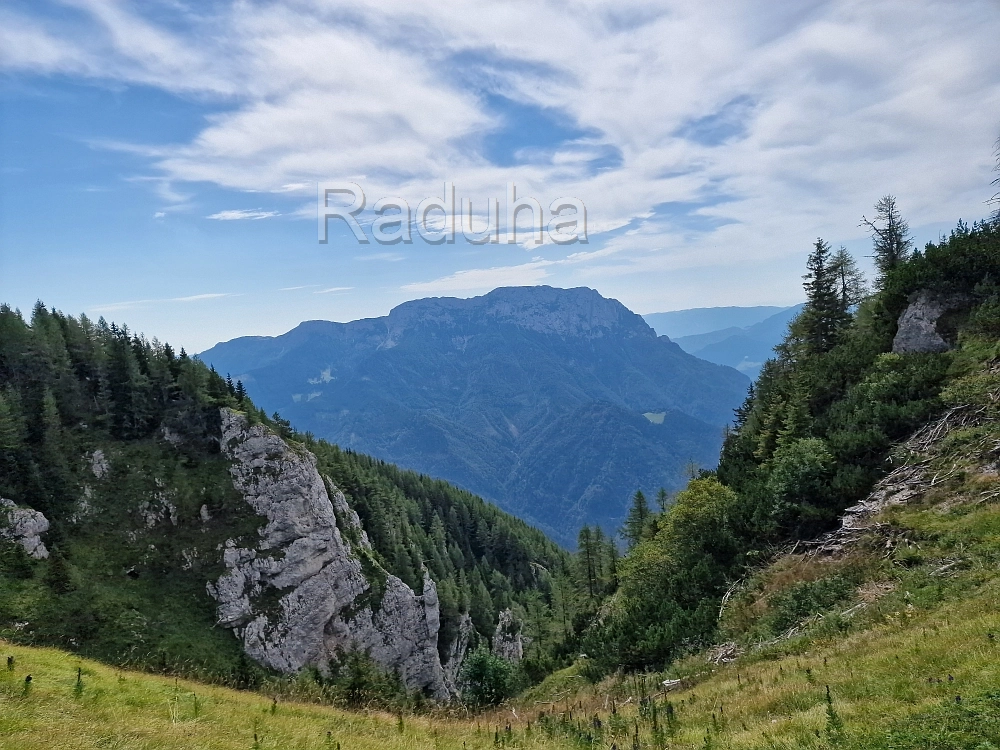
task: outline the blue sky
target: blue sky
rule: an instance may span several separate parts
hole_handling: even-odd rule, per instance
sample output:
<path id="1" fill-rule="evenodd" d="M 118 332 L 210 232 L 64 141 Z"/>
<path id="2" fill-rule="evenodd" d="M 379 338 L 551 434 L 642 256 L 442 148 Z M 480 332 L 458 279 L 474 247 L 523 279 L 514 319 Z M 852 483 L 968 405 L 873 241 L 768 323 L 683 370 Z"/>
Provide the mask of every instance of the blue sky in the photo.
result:
<path id="1" fill-rule="evenodd" d="M 964 2 L 679 2 L 343 2 L 225 3 L 9 0 L 0 6 L 0 299 L 27 310 L 37 298 L 68 312 L 102 315 L 196 352 L 234 336 L 281 333 L 304 319 L 346 320 L 384 314 L 397 303 L 420 296 L 480 294 L 502 284 L 588 285 L 642 313 L 711 305 L 793 304 L 801 298 L 802 261 L 816 235 L 863 255 L 867 244 L 857 222 L 883 193 L 895 193 L 921 244 L 955 224 L 985 216 L 1000 109 L 1000 6 L 987 0 Z M 507 182 L 543 203 L 573 195 L 588 206 L 588 244 L 496 245 L 356 244 L 343 223 L 333 222 L 329 244 L 317 243 L 316 183 L 347 180 L 361 184 L 370 204 L 382 196 L 403 196 L 412 207 L 451 180 L 479 214 L 487 197 L 503 199 Z"/>

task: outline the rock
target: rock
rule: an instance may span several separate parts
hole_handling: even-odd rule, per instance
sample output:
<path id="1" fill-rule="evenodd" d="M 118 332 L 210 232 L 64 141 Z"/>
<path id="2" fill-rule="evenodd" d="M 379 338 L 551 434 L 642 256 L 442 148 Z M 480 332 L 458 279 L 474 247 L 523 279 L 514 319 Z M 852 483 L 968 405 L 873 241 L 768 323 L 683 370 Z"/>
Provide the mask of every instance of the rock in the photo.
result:
<path id="1" fill-rule="evenodd" d="M 104 478 L 110 469 L 110 465 L 102 450 L 99 449 L 94 451 L 90 459 L 90 464 L 91 470 L 95 477 L 99 479 Z"/>
<path id="2" fill-rule="evenodd" d="M 470 614 L 466 613 L 461 616 L 458 626 L 458 634 L 448 648 L 448 654 L 443 664 L 446 684 L 453 694 L 458 694 L 458 679 L 462 664 L 473 641 L 475 630 Z"/>
<path id="3" fill-rule="evenodd" d="M 228 540 L 223 550 L 224 574 L 207 589 L 217 601 L 218 624 L 235 630 L 247 654 L 263 665 L 284 673 L 294 673 L 310 665 L 326 672 L 342 653 L 355 649 L 365 651 L 383 669 L 398 673 L 408 689 L 419 690 L 440 701 L 451 697 L 437 650 L 440 614 L 436 585 L 426 576 L 420 596 L 378 566 L 356 513 L 350 508 L 343 494 L 318 474 L 315 457 L 306 450 L 294 450 L 262 425 L 249 426 L 244 417 L 227 409 L 222 411 L 222 449 L 232 461 L 233 484 L 253 510 L 266 521 L 255 540 Z"/>
<path id="4" fill-rule="evenodd" d="M 512 611 L 508 608 L 500 612 L 492 646 L 492 653 L 496 656 L 512 663 L 518 663 L 523 657 L 524 643 L 522 638 L 521 629 L 522 625 L 520 621 L 516 619 Z"/>
<path id="5" fill-rule="evenodd" d="M 49 522 L 42 513 L 31 509 L 20 508 L 11 500 L 0 498 L 0 537 L 14 541 L 20 544 L 28 555 L 35 559 L 48 559 L 49 553 L 40 537 L 49 529 Z"/>
<path id="6" fill-rule="evenodd" d="M 948 351 L 953 345 L 947 339 L 941 325 L 942 318 L 946 313 L 966 307 L 969 300 L 959 295 L 938 295 L 927 290 L 921 290 L 912 299 L 898 320 L 898 329 L 893 341 L 892 352 L 897 353 L 931 353 Z"/>

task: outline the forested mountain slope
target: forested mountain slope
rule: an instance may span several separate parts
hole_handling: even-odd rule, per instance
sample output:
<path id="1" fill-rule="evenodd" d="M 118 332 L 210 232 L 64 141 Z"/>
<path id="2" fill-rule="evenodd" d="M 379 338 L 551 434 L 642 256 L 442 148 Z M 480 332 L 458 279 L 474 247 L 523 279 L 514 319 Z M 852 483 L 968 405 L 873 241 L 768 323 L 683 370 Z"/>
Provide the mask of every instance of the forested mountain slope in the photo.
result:
<path id="1" fill-rule="evenodd" d="M 0 636 L 25 643 L 55 644 L 105 660 L 253 685 L 270 672 L 292 672 L 317 664 L 333 679 L 349 651 L 367 652 L 379 669 L 399 675 L 405 687 L 442 698 L 453 692 L 462 656 L 479 641 L 495 641 L 497 624 L 522 621 L 530 613 L 541 630 L 551 614 L 554 581 L 565 575 L 568 557 L 540 532 L 453 486 L 294 433 L 284 421 L 266 418 L 236 386 L 188 355 L 114 325 L 69 317 L 38 304 L 29 320 L 0 305 L 0 630 Z"/>
<path id="2" fill-rule="evenodd" d="M 256 401 L 288 418 L 296 427 L 336 443 L 450 481 L 479 494 L 571 545 L 581 524 L 599 524 L 612 533 L 622 521 L 630 494 L 640 487 L 649 492 L 682 486 L 688 465 L 713 466 L 732 411 L 745 396 L 748 381 L 737 372 L 689 356 L 616 301 L 585 288 L 507 287 L 473 299 L 434 298 L 403 303 L 384 317 L 342 324 L 312 320 L 279 337 L 235 339 L 198 356 L 219 370 L 243 381 Z"/>
<path id="3" fill-rule="evenodd" d="M 666 665 L 696 644 L 717 638 L 720 600 L 733 584 L 784 547 L 803 543 L 835 527 L 844 511 L 867 497 L 877 481 L 907 456 L 892 456 L 891 449 L 950 407 L 974 405 L 992 415 L 993 401 L 978 390 L 996 380 L 1000 332 L 1000 226 L 996 221 L 960 226 L 947 238 L 916 253 L 909 249 L 903 228 L 887 247 L 875 242 L 879 268 L 875 294 L 865 295 L 853 267 L 838 267 L 846 258 L 818 239 L 807 266 L 806 289 L 809 300 L 774 357 L 764 367 L 725 442 L 719 466 L 691 482 L 665 513 L 655 514 L 639 503 L 632 511 L 642 522 L 633 547 L 618 567 L 620 586 L 601 606 L 602 615 L 589 628 L 585 649 L 599 671 Z"/>

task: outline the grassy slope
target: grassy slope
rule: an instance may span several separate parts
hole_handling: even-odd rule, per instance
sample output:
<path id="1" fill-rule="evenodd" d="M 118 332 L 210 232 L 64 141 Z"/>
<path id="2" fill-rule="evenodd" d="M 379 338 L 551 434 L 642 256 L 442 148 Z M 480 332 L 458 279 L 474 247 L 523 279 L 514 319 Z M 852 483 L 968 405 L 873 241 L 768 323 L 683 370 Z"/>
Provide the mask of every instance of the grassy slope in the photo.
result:
<path id="1" fill-rule="evenodd" d="M 896 590 L 871 606 L 857 622 L 837 622 L 832 613 L 799 636 L 750 653 L 731 664 L 711 666 L 702 654 L 675 665 L 668 674 L 612 681 L 582 688 L 584 681 L 571 679 L 576 667 L 556 674 L 526 697 L 536 709 L 551 701 L 562 722 L 569 708 L 575 716 L 564 734 L 580 737 L 574 725 L 582 715 L 590 720 L 586 731 L 593 735 L 591 718 L 597 714 L 602 720 L 601 747 L 630 746 L 637 725 L 642 747 L 697 748 L 898 748 L 977 749 L 1000 748 L 1000 575 L 971 560 L 969 568 L 946 578 L 929 575 L 931 570 L 906 571 Z M 658 695 L 658 724 L 664 728 L 666 701 L 671 702 L 677 719 L 674 732 L 665 731 L 658 743 L 648 711 L 643 719 L 633 707 L 641 695 L 655 693 L 662 678 L 684 678 L 687 688 Z M 991 507 L 981 510 L 973 524 L 1000 530 L 1000 509 Z M 833 736 L 824 693 L 829 685 L 835 712 L 845 726 L 841 737 Z M 620 719 L 612 719 L 610 701 L 618 703 Z M 907 513 L 894 519 L 904 524 Z M 854 603 L 840 605 L 841 612 Z"/>
<path id="2" fill-rule="evenodd" d="M 133 673 L 122 673 L 61 652 L 0 644 L 0 748 L 327 748 L 451 748 L 469 750 L 498 746 L 526 748 L 805 748 L 998 750 L 1000 744 L 1000 345 L 971 343 L 959 352 L 954 379 L 942 397 L 947 404 L 967 404 L 967 415 L 931 444 L 897 453 L 896 462 L 923 467 L 913 481 L 924 489 L 906 504 L 883 512 L 866 538 L 829 558 L 790 553 L 752 576 L 727 608 L 722 630 L 746 651 L 735 663 L 712 667 L 700 653 L 674 665 L 667 674 L 614 679 L 590 686 L 579 676 L 583 663 L 555 674 L 510 707 L 470 720 L 440 715 L 406 719 L 402 734 L 392 716 L 353 713 L 302 703 L 279 702 L 273 713 L 269 697 Z M 655 694 L 663 678 L 683 678 L 684 689 Z M 18 659 L 13 674 L 2 670 L 5 651 Z M 82 695 L 74 692 L 77 665 L 84 667 Z M 773 640 L 791 622 L 799 627 L 794 636 Z M 656 719 L 650 705 L 637 706 L 643 694 L 654 694 Z M 30 693 L 24 695 L 23 678 L 29 670 L 34 676 Z M 307 699 L 315 688 L 303 680 L 298 697 Z"/>
<path id="3" fill-rule="evenodd" d="M 300 702 L 273 702 L 269 697 L 181 680 L 118 670 L 53 649 L 27 648 L 0 641 L 0 654 L 15 656 L 15 671 L 9 672 L 0 664 L 0 749 L 40 750 L 85 748 L 207 750 L 317 750 L 340 747 L 346 750 L 388 750 L 422 748 L 437 750 L 486 748 L 494 746 L 494 733 L 484 727 L 478 731 L 475 722 L 406 716 L 400 732 L 398 716 L 356 713 Z M 528 749 L 554 746 L 536 731 L 533 739 L 521 736 L 519 746 Z M 82 669 L 83 690 L 76 690 L 77 667 Z M 30 691 L 24 691 L 24 676 L 32 674 Z"/>
<path id="4" fill-rule="evenodd" d="M 526 704 L 556 710 L 563 733 L 586 742 L 589 736 L 606 746 L 633 747 L 637 729 L 641 747 L 698 748 L 918 748 L 986 750 L 1000 748 L 1000 370 L 1000 347 L 994 342 L 968 341 L 959 353 L 944 400 L 951 406 L 964 405 L 959 418 L 930 443 L 918 440 L 897 450 L 896 463 L 917 466 L 916 477 L 906 487 L 921 489 L 907 504 L 883 510 L 868 533 L 837 555 L 786 554 L 748 579 L 726 609 L 721 628 L 745 653 L 735 662 L 714 667 L 702 653 L 675 664 L 665 675 L 609 680 L 594 687 L 572 677 L 581 665 L 554 675 L 526 696 Z M 633 708 L 643 695 L 656 694 L 663 678 L 684 679 L 683 689 L 657 695 L 656 725 L 648 707 L 641 712 Z M 677 718 L 670 732 L 664 728 L 668 700 Z M 594 714 L 603 722 L 599 732 L 594 730 Z M 612 701 L 621 707 L 616 717 L 609 709 Z M 825 698 L 829 685 L 833 716 Z"/>

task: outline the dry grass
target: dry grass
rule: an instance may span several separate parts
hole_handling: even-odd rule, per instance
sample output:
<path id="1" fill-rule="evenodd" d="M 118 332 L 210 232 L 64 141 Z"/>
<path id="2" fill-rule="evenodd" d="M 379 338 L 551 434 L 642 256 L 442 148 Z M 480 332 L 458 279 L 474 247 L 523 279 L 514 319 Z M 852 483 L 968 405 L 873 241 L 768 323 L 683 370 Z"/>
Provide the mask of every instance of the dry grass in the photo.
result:
<path id="1" fill-rule="evenodd" d="M 825 690 L 829 685 L 836 712 L 845 723 L 848 743 L 861 743 L 885 729 L 889 723 L 954 700 L 956 696 L 980 696 L 1000 686 L 1000 582 L 993 581 L 968 598 L 933 612 L 918 614 L 904 606 L 887 614 L 882 624 L 841 637 L 793 640 L 765 654 L 758 654 L 721 667 L 709 666 L 701 656 L 675 666 L 678 674 L 690 674 L 691 687 L 658 695 L 660 723 L 666 699 L 671 702 L 679 724 L 675 734 L 666 736 L 663 746 L 675 750 L 683 748 L 828 748 Z M 557 711 L 571 709 L 576 717 L 600 716 L 606 729 L 612 699 L 623 718 L 623 730 L 614 736 L 605 729 L 600 746 L 631 747 L 643 687 L 639 679 L 625 678 L 586 688 L 557 702 Z M 657 748 L 648 719 L 639 723 L 641 747 Z M 659 680 L 646 679 L 646 689 L 652 692 Z"/>
<path id="2" fill-rule="evenodd" d="M 0 747 L 4 750 L 69 750 L 99 748 L 118 750 L 325 750 L 340 747 L 344 750 L 478 750 L 494 746 L 494 731 L 481 720 L 479 731 L 476 722 L 405 716 L 401 732 L 398 716 L 356 713 L 311 704 L 275 703 L 266 696 L 112 668 L 56 650 L 20 647 L 0 641 Z M 519 746 L 528 749 L 563 745 L 538 735 L 534 740 L 521 733 Z M 5 663 L 7 654 L 15 656 L 15 671 L 8 672 Z M 82 690 L 76 689 L 78 668 L 82 670 Z M 33 675 L 29 690 L 24 690 L 24 677 Z"/>

